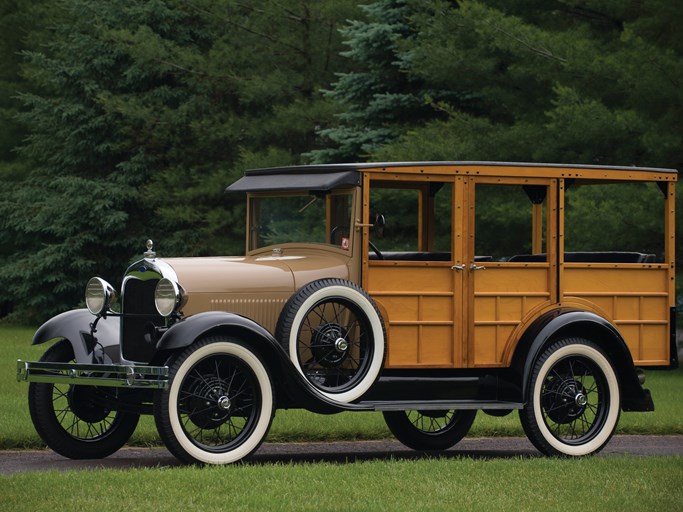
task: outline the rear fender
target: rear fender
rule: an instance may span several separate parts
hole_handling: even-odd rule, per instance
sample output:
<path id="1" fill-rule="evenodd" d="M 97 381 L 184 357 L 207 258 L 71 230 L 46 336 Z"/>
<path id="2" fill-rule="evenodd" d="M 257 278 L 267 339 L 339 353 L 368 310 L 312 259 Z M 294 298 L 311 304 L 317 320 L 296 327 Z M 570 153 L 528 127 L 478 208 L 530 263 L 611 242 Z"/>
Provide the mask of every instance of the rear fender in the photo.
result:
<path id="1" fill-rule="evenodd" d="M 100 318 L 96 326 L 95 337 L 91 336 L 91 325 L 97 318 L 86 309 L 79 309 L 65 312 L 53 317 L 38 328 L 33 337 L 32 345 L 40 344 L 57 339 L 66 339 L 71 343 L 76 361 L 83 364 L 100 363 L 108 364 L 113 363 L 118 363 L 120 359 L 118 347 L 119 343 L 120 325 L 119 319 L 115 317 Z"/>
<path id="2" fill-rule="evenodd" d="M 569 337 L 582 337 L 590 340 L 597 344 L 609 358 L 613 365 L 619 379 L 621 389 L 622 409 L 626 411 L 632 410 L 641 411 L 653 410 L 654 406 L 648 391 L 642 388 L 629 350 L 622 336 L 610 322 L 594 313 L 566 308 L 552 311 L 538 319 L 524 334 L 518 345 L 512 360 L 511 368 L 522 377 L 522 401 L 527 402 L 529 394 L 530 378 L 535 363 L 547 346 L 554 340 Z"/>

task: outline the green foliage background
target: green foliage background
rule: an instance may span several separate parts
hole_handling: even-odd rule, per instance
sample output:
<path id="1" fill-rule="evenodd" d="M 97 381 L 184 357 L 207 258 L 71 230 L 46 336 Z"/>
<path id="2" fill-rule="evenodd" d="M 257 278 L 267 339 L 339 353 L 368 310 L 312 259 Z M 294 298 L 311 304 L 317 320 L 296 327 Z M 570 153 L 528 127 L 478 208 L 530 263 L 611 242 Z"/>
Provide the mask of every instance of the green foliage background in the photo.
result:
<path id="1" fill-rule="evenodd" d="M 317 162 L 384 160 L 497 160 L 630 165 L 683 168 L 683 35 L 677 26 L 683 17 L 683 4 L 676 0 L 458 0 L 365 0 L 246 0 L 0 0 L 0 290 L 0 316 L 35 322 L 79 303 L 84 280 L 96 273 L 115 283 L 131 257 L 142 252 L 144 239 L 153 237 L 162 256 L 242 253 L 244 205 L 239 198 L 224 195 L 222 190 L 247 168 Z M 647 248 L 651 230 L 639 225 L 637 211 L 626 215 L 629 196 L 608 198 L 624 205 L 624 225 L 636 227 L 627 231 Z M 588 226 L 581 236 L 587 242 L 617 236 L 619 230 Z M 582 200 L 601 206 L 607 198 L 586 196 Z"/>

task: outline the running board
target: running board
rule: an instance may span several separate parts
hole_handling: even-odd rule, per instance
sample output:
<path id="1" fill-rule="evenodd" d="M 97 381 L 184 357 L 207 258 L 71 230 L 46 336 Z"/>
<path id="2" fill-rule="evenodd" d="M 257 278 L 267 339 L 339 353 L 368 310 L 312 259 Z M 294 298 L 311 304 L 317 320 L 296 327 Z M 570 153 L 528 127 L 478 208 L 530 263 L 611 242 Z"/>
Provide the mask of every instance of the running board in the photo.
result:
<path id="1" fill-rule="evenodd" d="M 360 402 L 356 405 L 365 410 L 386 411 L 425 410 L 477 410 L 481 409 L 490 410 L 503 410 L 522 409 L 525 404 L 518 402 L 513 402 L 486 400 L 447 400 L 425 401 L 414 401 L 374 401 Z"/>

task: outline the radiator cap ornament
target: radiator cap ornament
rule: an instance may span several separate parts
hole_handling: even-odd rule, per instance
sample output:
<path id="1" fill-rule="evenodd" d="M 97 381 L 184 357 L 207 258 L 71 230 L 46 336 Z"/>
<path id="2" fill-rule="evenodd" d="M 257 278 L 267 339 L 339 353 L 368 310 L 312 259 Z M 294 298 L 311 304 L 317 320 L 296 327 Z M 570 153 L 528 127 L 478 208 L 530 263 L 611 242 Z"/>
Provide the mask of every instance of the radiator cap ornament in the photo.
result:
<path id="1" fill-rule="evenodd" d="M 153 248 L 153 241 L 149 238 L 146 242 L 147 251 L 143 254 L 146 259 L 152 259 L 156 258 L 156 253 L 152 250 Z"/>

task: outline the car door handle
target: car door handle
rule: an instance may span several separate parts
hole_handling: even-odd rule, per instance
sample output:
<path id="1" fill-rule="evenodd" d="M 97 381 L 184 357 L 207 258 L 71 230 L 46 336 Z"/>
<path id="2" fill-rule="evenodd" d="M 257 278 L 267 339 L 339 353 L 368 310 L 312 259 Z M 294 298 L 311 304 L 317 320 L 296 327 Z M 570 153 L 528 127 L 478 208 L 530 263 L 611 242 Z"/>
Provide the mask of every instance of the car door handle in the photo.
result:
<path id="1" fill-rule="evenodd" d="M 477 266 L 476 264 L 472 263 L 469 268 L 470 271 L 480 270 L 484 270 L 487 268 L 484 266 Z M 462 271 L 467 267 L 463 264 L 457 264 L 459 265 L 455 265 L 451 266 L 451 269 L 453 269 L 457 271 Z"/>

